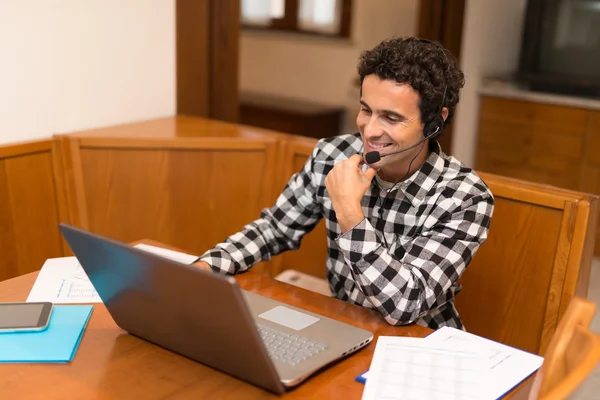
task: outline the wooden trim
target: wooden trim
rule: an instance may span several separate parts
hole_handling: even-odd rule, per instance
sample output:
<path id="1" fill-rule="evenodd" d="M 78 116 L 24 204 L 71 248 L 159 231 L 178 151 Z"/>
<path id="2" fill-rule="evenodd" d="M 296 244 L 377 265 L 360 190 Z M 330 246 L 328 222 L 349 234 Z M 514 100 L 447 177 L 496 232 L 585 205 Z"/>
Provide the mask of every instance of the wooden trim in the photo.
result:
<path id="1" fill-rule="evenodd" d="M 284 188 L 287 181 L 290 177 L 290 175 L 284 176 L 287 172 L 288 160 L 288 155 L 290 144 L 290 140 L 279 140 L 277 144 L 276 162 L 275 165 L 276 176 L 274 176 L 274 194 L 272 197 L 273 202 L 276 201 L 278 195 Z"/>
<path id="2" fill-rule="evenodd" d="M 298 28 L 299 12 L 299 4 L 298 0 L 285 0 L 285 7 L 284 14 L 283 18 L 273 18 L 270 25 L 266 27 L 270 29 L 295 31 Z"/>
<path id="3" fill-rule="evenodd" d="M 209 108 L 209 93 L 208 89 L 210 80 L 209 61 L 210 57 L 209 16 L 209 2 L 205 0 L 176 0 L 176 63 L 177 113 L 191 115 L 208 117 L 210 113 Z"/>
<path id="4" fill-rule="evenodd" d="M 186 139 L 144 138 L 113 138 L 91 137 L 78 139 L 81 148 L 117 148 L 122 149 L 126 148 L 131 149 L 158 149 L 162 148 L 167 149 L 198 149 L 215 150 L 246 149 L 250 150 L 257 149 L 263 149 L 267 146 L 278 141 L 273 138 L 249 138 L 229 137 L 219 138 L 213 137 Z"/>
<path id="5" fill-rule="evenodd" d="M 83 229 L 89 229 L 89 225 L 87 217 L 87 208 L 84 189 L 80 149 L 80 140 L 76 138 L 70 138 L 66 136 L 62 136 L 57 140 L 60 140 L 60 145 L 63 158 L 63 170 L 67 201 L 69 209 L 69 221 L 72 225 L 77 226 Z"/>
<path id="6" fill-rule="evenodd" d="M 275 168 L 279 161 L 278 153 L 279 147 L 277 142 L 273 141 L 274 142 L 265 143 L 266 145 L 264 148 L 266 156 L 265 168 L 263 173 L 261 185 L 262 191 L 261 195 L 262 197 L 262 204 L 273 204 L 275 196 L 275 189 L 277 182 L 277 176 L 278 172 Z"/>
<path id="7" fill-rule="evenodd" d="M 238 76 L 239 60 L 240 14 L 240 0 L 210 0 L 210 73 L 209 77 L 210 91 L 209 99 L 210 117 L 216 119 L 231 122 L 237 122 L 239 118 L 239 80 Z"/>
<path id="8" fill-rule="evenodd" d="M 352 0 L 342 0 L 340 20 L 340 29 L 339 36 L 343 37 L 350 38 L 351 34 L 352 9 Z"/>
<path id="9" fill-rule="evenodd" d="M 579 211 L 573 222 L 572 244 L 568 258 L 568 266 L 567 273 L 565 277 L 565 289 L 562 294 L 559 318 L 563 316 L 571 300 L 575 296 L 586 298 L 588 290 L 591 271 L 591 265 L 594 254 L 594 249 L 597 231 L 599 208 L 600 204 L 597 197 L 589 198 L 590 199 L 581 200 L 578 207 Z"/>
<path id="10" fill-rule="evenodd" d="M 444 0 L 420 0 L 419 5 L 418 34 L 419 37 L 435 40 L 439 40 L 442 35 L 443 18 Z"/>
<path id="11" fill-rule="evenodd" d="M 568 286 L 565 277 L 569 268 L 568 261 L 568 257 L 572 242 L 571 230 L 577 211 L 577 202 L 567 202 L 565 206 L 556 249 L 548 293 L 545 313 L 540 341 L 539 355 L 544 354 L 550 342 L 555 331 L 560 317 L 559 313 L 561 301 L 564 292 Z"/>
<path id="12" fill-rule="evenodd" d="M 52 157 L 54 182 L 58 212 L 59 222 L 71 223 L 69 208 L 64 171 L 65 157 L 61 150 L 60 140 L 52 140 L 52 148 L 51 152 Z M 61 237 L 61 239 L 64 255 L 70 255 L 71 251 L 66 241 Z"/>
<path id="13" fill-rule="evenodd" d="M 440 42 L 445 47 L 460 61 L 463 28 L 463 24 L 465 9 L 465 0 L 420 0 L 418 36 L 424 38 Z M 437 140 L 446 154 L 450 154 L 452 146 L 453 134 L 453 125 L 452 123 L 444 129 L 444 135 Z M 456 107 L 460 107 L 460 102 Z"/>
<path id="14" fill-rule="evenodd" d="M 12 144 L 8 144 L 0 146 L 0 159 L 5 158 L 20 156 L 48 151 L 50 151 L 52 146 L 52 139 L 44 139 L 44 140 L 25 142 Z"/>
<path id="15" fill-rule="evenodd" d="M 445 0 L 443 8 L 442 42 L 446 48 L 448 48 L 457 59 L 460 59 L 462 39 L 462 34 L 465 9 L 465 0 Z"/>
<path id="16" fill-rule="evenodd" d="M 240 18 L 240 2 L 233 0 L 176 0 L 176 46 L 177 80 L 177 113 L 182 114 L 207 117 L 236 123 L 239 117 L 238 78 Z"/>
<path id="17" fill-rule="evenodd" d="M 274 188 L 273 196 L 274 200 L 284 188 L 293 173 L 295 173 L 293 166 L 295 157 L 298 154 L 304 156 L 310 156 L 318 140 L 298 137 L 289 137 L 288 139 L 280 141 L 278 145 L 278 151 L 280 154 L 276 170 L 276 174 L 273 178 L 278 185 Z M 283 255 L 275 256 L 271 261 L 271 276 L 275 276 L 284 271 L 284 259 Z"/>
<path id="18" fill-rule="evenodd" d="M 565 208 L 565 200 L 577 201 L 582 198 L 580 193 L 576 193 L 544 185 L 537 184 L 533 186 L 524 181 L 494 175 L 486 173 L 478 172 L 478 175 L 486 182 L 493 194 L 503 197 L 507 197 L 516 200 L 520 200 L 561 210 Z"/>

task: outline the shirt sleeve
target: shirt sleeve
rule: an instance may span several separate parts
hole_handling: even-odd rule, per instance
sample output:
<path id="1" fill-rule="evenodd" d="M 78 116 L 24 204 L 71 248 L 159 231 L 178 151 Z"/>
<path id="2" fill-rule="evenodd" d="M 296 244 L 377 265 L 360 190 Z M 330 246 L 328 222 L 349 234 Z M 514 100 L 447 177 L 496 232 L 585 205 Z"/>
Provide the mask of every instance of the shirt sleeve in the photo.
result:
<path id="1" fill-rule="evenodd" d="M 198 260 L 207 262 L 214 271 L 229 274 L 235 274 L 241 272 L 262 261 L 268 261 L 273 256 L 287 250 L 299 248 L 302 237 L 313 229 L 322 217 L 320 207 L 316 201 L 316 189 L 313 170 L 315 158 L 319 151 L 318 144 L 300 172 L 293 175 L 276 201 L 275 206 L 263 210 L 258 219 L 244 226 L 241 231 L 230 236 L 213 248 L 204 253 Z"/>
<path id="2" fill-rule="evenodd" d="M 374 227 L 365 219 L 348 231 L 339 236 L 336 241 L 351 268 L 351 272 L 361 291 L 386 320 L 390 325 L 403 325 L 413 323 L 435 307 L 439 299 L 445 298 L 452 285 L 460 278 L 475 253 L 487 237 L 494 205 L 493 196 L 489 193 L 474 196 L 458 206 L 455 210 L 429 230 L 422 233 L 404 246 L 405 253 L 401 261 L 393 257 L 383 243 Z"/>

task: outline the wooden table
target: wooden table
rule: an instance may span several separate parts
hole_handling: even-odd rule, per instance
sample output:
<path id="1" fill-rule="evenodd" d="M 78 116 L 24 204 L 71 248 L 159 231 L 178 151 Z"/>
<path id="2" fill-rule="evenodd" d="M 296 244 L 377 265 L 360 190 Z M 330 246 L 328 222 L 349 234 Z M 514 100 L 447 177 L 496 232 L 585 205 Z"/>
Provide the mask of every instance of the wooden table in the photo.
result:
<path id="1" fill-rule="evenodd" d="M 117 326 L 102 303 L 94 305 L 94 309 L 73 361 L 67 364 L 12 364 L 0 365 L 0 399 L 42 399 L 46 400 L 71 399 L 223 399 L 272 399 L 278 396 L 128 334 Z M 416 325 L 397 327 L 388 325 L 379 313 L 275 280 L 265 275 L 251 271 L 236 276 L 237 281 L 243 289 L 276 299 L 307 310 L 342 321 L 373 332 L 376 338 L 366 347 L 348 358 L 329 367 L 281 397 L 288 399 L 360 399 L 365 385 L 355 381 L 355 377 L 368 369 L 375 349 L 376 339 L 379 335 L 423 337 L 432 330 Z M 38 273 L 34 272 L 23 276 L 0 282 L 0 302 L 11 301 L 25 301 Z M 161 245 L 155 242 L 146 240 L 142 243 Z M 522 385 L 506 397 L 511 397 Z"/>
<path id="2" fill-rule="evenodd" d="M 20 364 L 0 365 L 0 397 L 7 399 L 180 399 L 266 399 L 280 397 L 271 393 L 125 333 L 113 321 L 103 304 L 95 304 L 90 320 L 73 361 L 68 364 Z M 280 282 L 261 274 L 250 271 L 236 276 L 242 288 L 372 331 L 377 335 L 392 335 L 422 337 L 432 330 L 419 326 L 397 327 L 389 326 L 377 312 Z M 375 340 L 364 349 L 316 375 L 297 388 L 285 394 L 283 398 L 322 399 L 360 399 L 364 385 L 355 381 L 355 377 L 369 368 L 375 345 Z M 0 301 L 25 301 L 37 276 L 37 272 L 0 282 Z"/>

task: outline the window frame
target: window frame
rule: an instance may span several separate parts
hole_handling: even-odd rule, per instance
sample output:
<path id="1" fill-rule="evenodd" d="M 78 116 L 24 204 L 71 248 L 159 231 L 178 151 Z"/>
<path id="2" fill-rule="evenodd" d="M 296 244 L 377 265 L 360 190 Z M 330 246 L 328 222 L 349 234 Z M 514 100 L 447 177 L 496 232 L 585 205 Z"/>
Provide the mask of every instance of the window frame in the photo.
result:
<path id="1" fill-rule="evenodd" d="M 334 33 L 330 33 L 304 30 L 300 28 L 298 23 L 299 19 L 299 0 L 285 0 L 285 10 L 283 18 L 271 19 L 271 24 L 267 25 L 254 25 L 245 23 L 242 21 L 241 25 L 242 29 L 252 31 L 278 31 L 300 33 L 298 34 L 335 38 L 350 38 L 351 28 L 352 6 L 352 0 L 341 0 L 340 21 L 338 32 Z"/>

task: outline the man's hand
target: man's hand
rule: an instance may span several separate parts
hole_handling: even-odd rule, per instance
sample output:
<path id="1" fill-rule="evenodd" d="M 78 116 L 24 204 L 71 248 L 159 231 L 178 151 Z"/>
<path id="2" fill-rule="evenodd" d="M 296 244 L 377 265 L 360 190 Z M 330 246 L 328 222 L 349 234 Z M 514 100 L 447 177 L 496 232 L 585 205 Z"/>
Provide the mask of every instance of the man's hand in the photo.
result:
<path id="1" fill-rule="evenodd" d="M 203 261 L 198 261 L 192 264 L 192 265 L 200 269 L 211 271 L 213 271 L 212 270 L 209 264 Z"/>
<path id="2" fill-rule="evenodd" d="M 370 166 L 364 173 L 360 168 L 363 158 L 359 155 L 355 154 L 348 159 L 335 165 L 333 169 L 329 172 L 324 181 L 341 229 L 344 233 L 361 221 L 364 217 L 361 206 L 361 200 L 364 195 L 377 171 Z"/>

